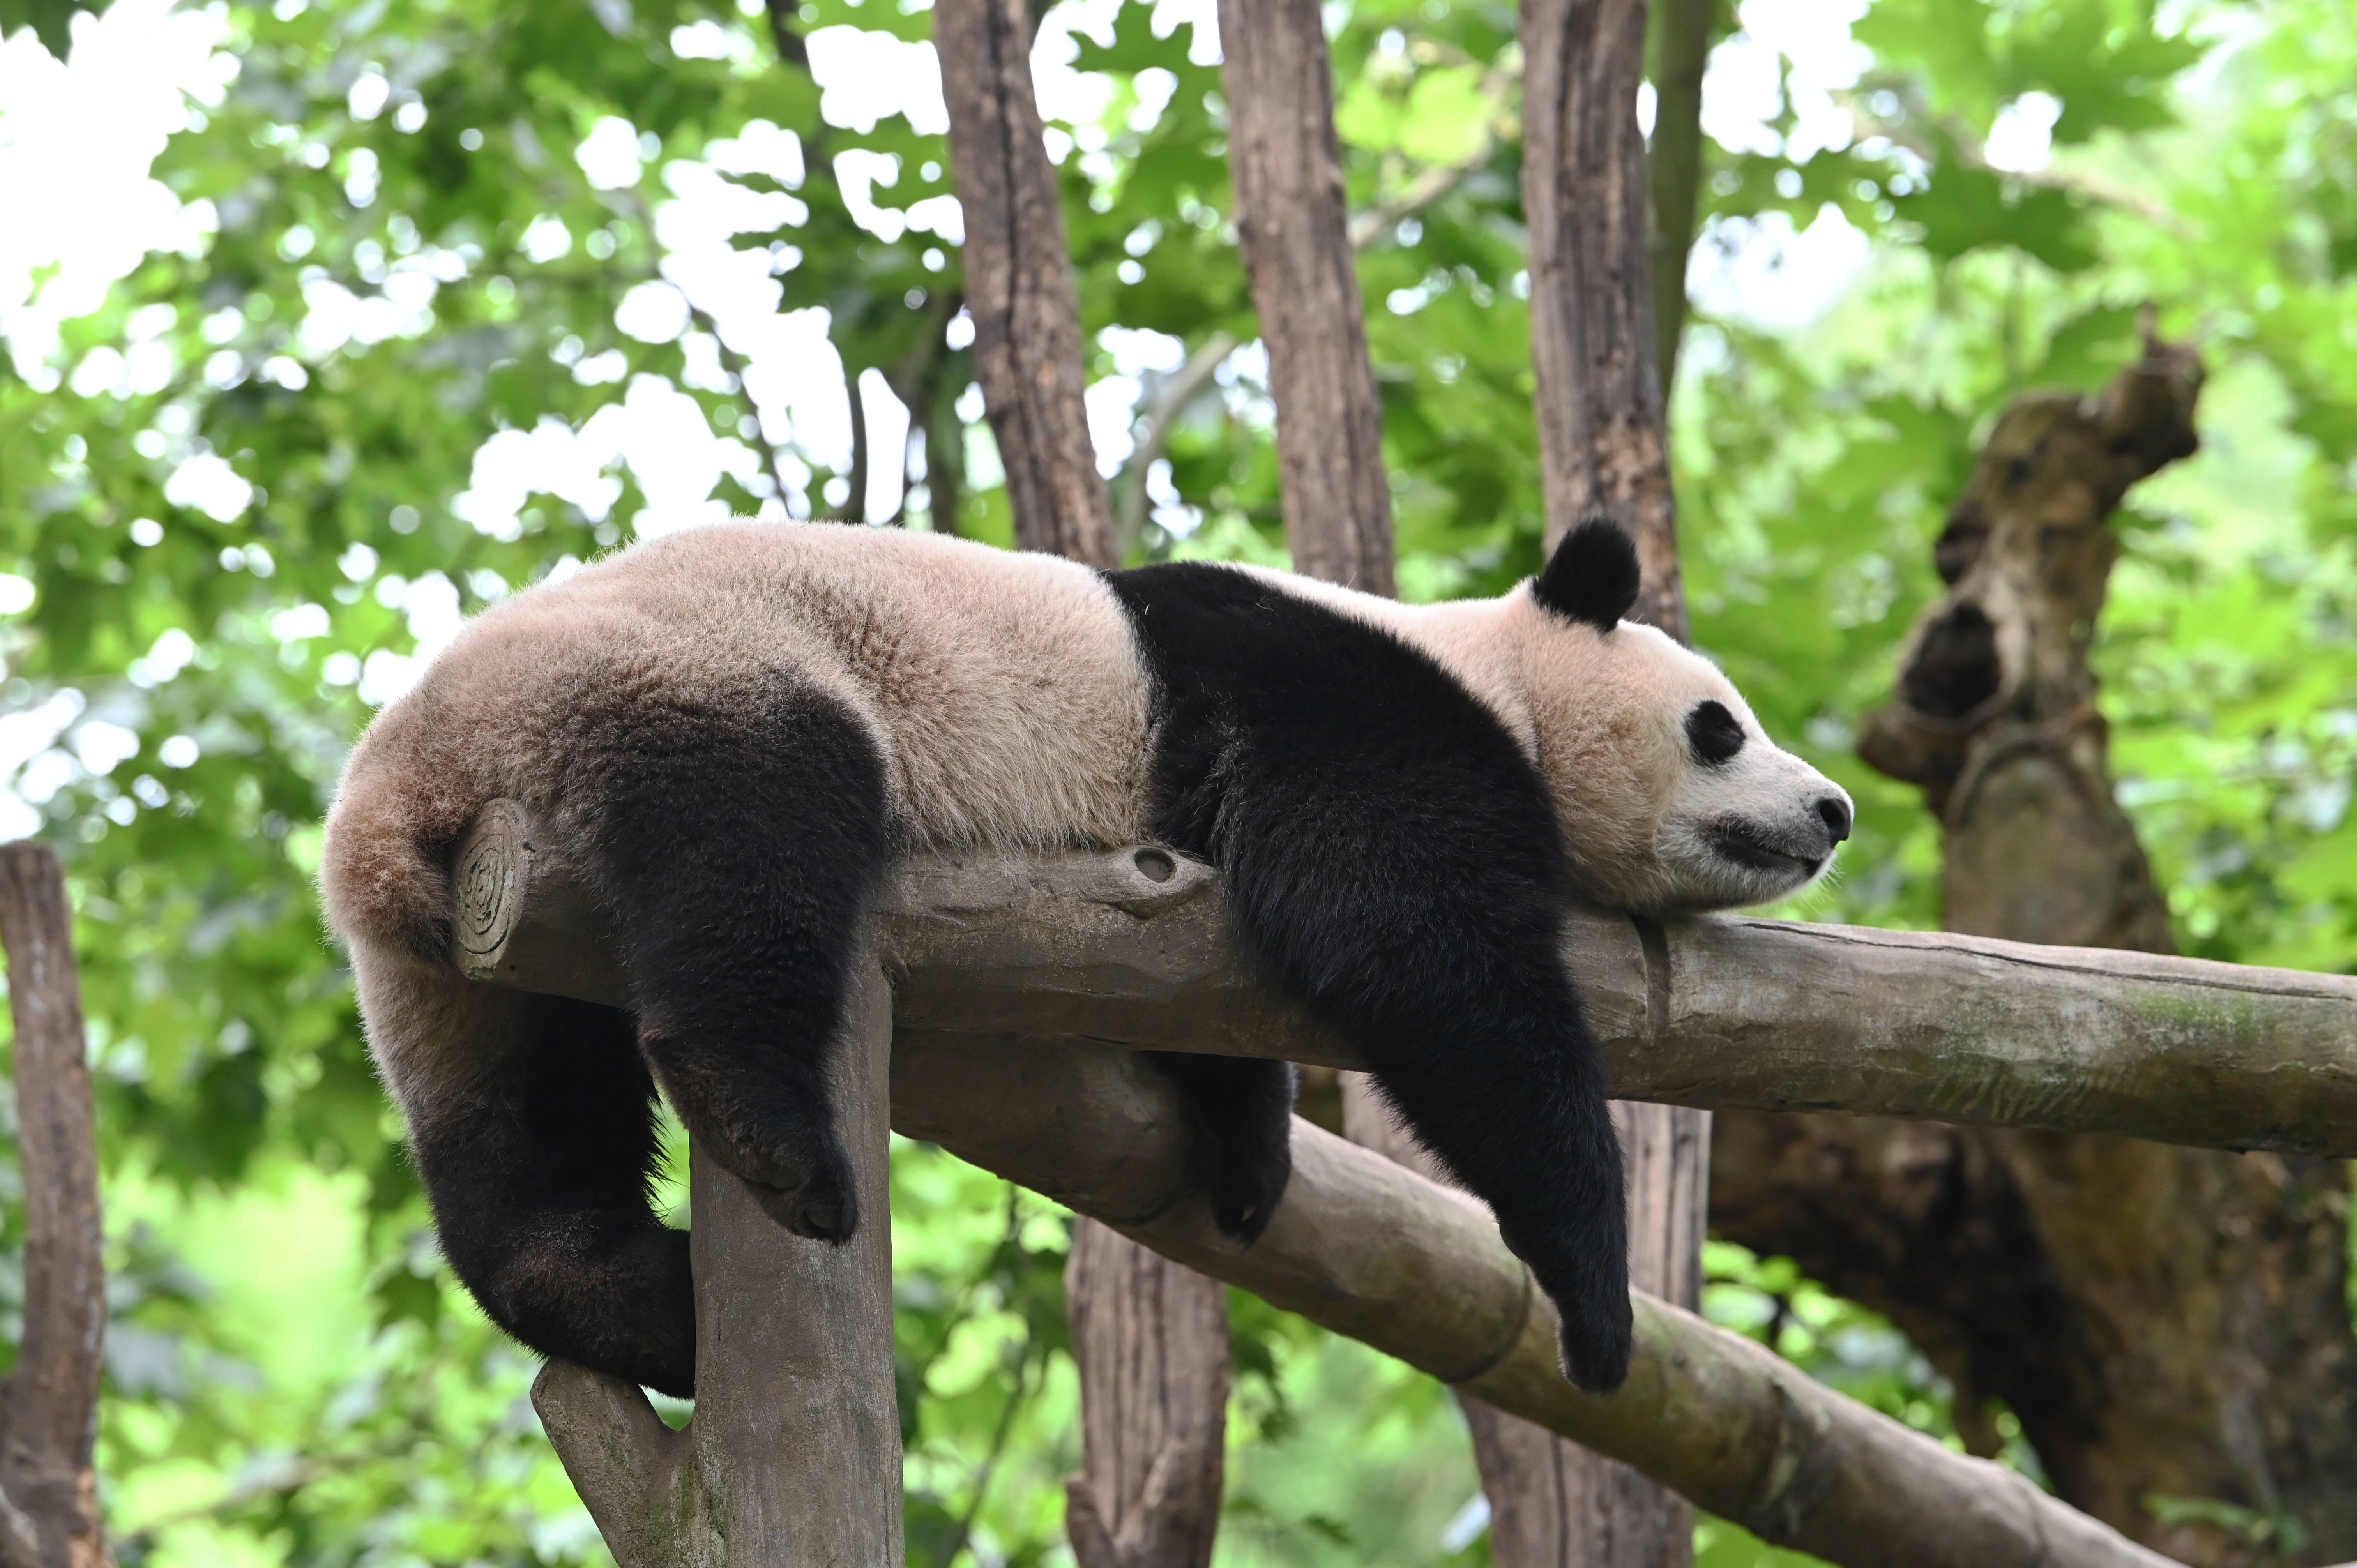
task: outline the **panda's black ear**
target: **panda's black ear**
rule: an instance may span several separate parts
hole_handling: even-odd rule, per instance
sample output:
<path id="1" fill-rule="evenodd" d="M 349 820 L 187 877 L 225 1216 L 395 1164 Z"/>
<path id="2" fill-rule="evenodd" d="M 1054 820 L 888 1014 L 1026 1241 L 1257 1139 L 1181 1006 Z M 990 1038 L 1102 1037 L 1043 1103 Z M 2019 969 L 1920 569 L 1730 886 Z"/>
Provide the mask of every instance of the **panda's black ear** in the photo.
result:
<path id="1" fill-rule="evenodd" d="M 1632 538 L 1610 520 L 1598 515 L 1581 523 L 1563 539 L 1532 587 L 1535 600 L 1551 611 L 1609 633 L 1634 605 L 1640 590 L 1641 572 Z"/>

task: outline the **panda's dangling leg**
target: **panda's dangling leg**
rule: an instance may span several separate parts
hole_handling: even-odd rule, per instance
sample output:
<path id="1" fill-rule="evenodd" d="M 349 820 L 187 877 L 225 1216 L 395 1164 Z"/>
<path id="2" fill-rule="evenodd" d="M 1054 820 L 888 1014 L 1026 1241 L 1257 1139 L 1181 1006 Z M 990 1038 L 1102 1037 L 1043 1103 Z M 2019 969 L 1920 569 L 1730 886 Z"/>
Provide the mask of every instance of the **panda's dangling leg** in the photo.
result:
<path id="1" fill-rule="evenodd" d="M 1291 1171 L 1290 1128 L 1298 1077 L 1290 1062 L 1155 1051 L 1153 1060 L 1178 1083 L 1195 1134 L 1195 1164 L 1211 1199 L 1213 1220 L 1222 1232 L 1246 1244 L 1257 1239 L 1265 1228 L 1286 1189 Z"/>
<path id="2" fill-rule="evenodd" d="M 865 727 L 834 699 L 779 677 L 698 702 L 668 694 L 583 724 L 583 744 L 571 760 L 565 796 L 574 806 L 594 886 L 610 911 L 639 1011 L 639 1043 L 660 1085 L 699 1144 L 748 1186 L 771 1218 L 797 1234 L 839 1243 L 860 1223 L 850 1165 L 836 1124 L 829 1070 L 867 898 L 890 851 L 892 835 L 882 756 Z"/>
<path id="3" fill-rule="evenodd" d="M 629 1014 L 572 1000 L 502 991 L 355 944 L 354 965 L 371 1018 L 386 1022 L 371 1045 L 407 1117 L 412 1156 L 433 1208 L 442 1249 L 454 1270 L 494 1322 L 535 1350 L 684 1398 L 694 1394 L 695 1325 L 687 1232 L 664 1227 L 650 1208 L 647 1181 L 657 1155 L 652 1082 L 640 1058 Z"/>

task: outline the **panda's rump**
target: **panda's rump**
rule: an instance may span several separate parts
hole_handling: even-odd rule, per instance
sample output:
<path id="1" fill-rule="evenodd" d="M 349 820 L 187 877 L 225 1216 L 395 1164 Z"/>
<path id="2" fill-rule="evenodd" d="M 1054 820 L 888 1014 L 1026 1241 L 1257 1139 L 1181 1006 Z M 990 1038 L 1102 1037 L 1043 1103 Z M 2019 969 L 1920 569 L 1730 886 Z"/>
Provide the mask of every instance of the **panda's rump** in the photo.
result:
<path id="1" fill-rule="evenodd" d="M 1127 620 L 1101 575 L 1073 564 L 929 535 L 819 525 L 732 525 L 694 531 L 630 549 L 562 583 L 538 586 L 484 614 L 369 728 L 348 768 L 330 823 L 323 890 L 336 928 L 431 961 L 447 950 L 447 853 L 491 798 L 527 800 L 560 832 L 595 813 L 612 783 L 614 736 L 641 732 L 650 746 L 694 725 L 759 730 L 775 697 L 791 688 L 827 698 L 860 723 L 880 755 L 896 829 L 911 848 L 982 843 L 1013 847 L 1125 842 L 1141 832 L 1149 689 Z"/>

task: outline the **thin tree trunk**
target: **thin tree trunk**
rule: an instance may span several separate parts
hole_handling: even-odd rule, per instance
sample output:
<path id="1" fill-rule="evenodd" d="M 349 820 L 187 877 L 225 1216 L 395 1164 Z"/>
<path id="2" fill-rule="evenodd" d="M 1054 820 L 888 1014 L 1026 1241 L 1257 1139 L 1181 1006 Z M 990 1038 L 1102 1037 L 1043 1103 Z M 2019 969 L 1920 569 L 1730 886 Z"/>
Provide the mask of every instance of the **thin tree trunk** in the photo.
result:
<path id="1" fill-rule="evenodd" d="M 1390 495 L 1382 454 L 1381 409 L 1367 348 L 1333 109 L 1330 68 L 1318 0 L 1222 0 L 1222 82 L 1231 117 L 1230 153 L 1238 230 L 1269 360 L 1288 546 L 1299 573 L 1388 596 L 1394 592 Z"/>
<path id="2" fill-rule="evenodd" d="M 1110 499 L 1096 468 L 1085 413 L 1082 346 L 1056 170 L 1047 156 L 1028 66 L 1032 22 L 1023 0 L 939 0 L 933 26 L 951 123 L 952 162 L 965 223 L 963 255 L 966 304 L 974 322 L 974 365 L 1004 467 L 1019 545 L 1103 566 L 1118 565 Z"/>
<path id="3" fill-rule="evenodd" d="M 1107 489 L 1097 474 L 1087 424 L 1077 306 L 1053 165 L 1046 157 L 1028 60 L 1034 23 L 1022 0 L 939 0 L 934 18 L 951 118 L 955 177 L 966 215 L 965 295 L 976 325 L 974 359 L 1007 479 L 1018 544 L 1106 567 L 1122 556 Z M 1067 1279 L 1068 1308 L 1083 1404 L 1083 1474 L 1067 1479 L 1067 1532 L 1081 1568 L 1204 1568 L 1216 1538 L 1223 1474 L 1225 1408 L 1230 1378 L 1224 1288 L 1084 1217 L 1076 1218 Z"/>
<path id="4" fill-rule="evenodd" d="M 1655 357 L 1663 403 L 1665 408 L 1674 388 L 1675 370 L 1687 308 L 1685 277 L 1695 231 L 1703 147 L 1699 121 L 1703 83 L 1721 0 L 1661 0 L 1655 16 L 1654 82 L 1656 89 L 1656 119 L 1647 153 L 1651 288 L 1654 316 Z"/>
<path id="5" fill-rule="evenodd" d="M 1658 333 L 1675 329 L 1655 318 L 1649 252 L 1646 151 L 1635 112 L 1647 31 L 1645 0 L 1523 0 L 1520 30 L 1525 56 L 1523 196 L 1528 223 L 1532 330 L 1549 547 L 1586 517 L 1609 515 L 1635 537 L 1644 577 L 1632 618 L 1687 638 L 1656 356 Z M 1623 1467 L 1524 1426 L 1493 1437 L 1515 1482 L 1505 1503 L 1492 1487 L 1493 1529 L 1530 1544 L 1534 1562 L 1614 1568 L 1676 1568 L 1692 1561 L 1692 1509 L 1684 1500 Z M 1711 1113 L 1661 1105 L 1616 1105 L 1627 1158 L 1632 1283 L 1688 1307 L 1697 1305 Z"/>
<path id="6" fill-rule="evenodd" d="M 1590 516 L 1608 515 L 1631 532 L 1638 545 L 1645 582 L 1633 618 L 1685 639 L 1686 630 L 1655 354 L 1656 328 L 1650 276 L 1645 151 L 1635 112 L 1646 28 L 1645 0 L 1523 0 L 1520 31 L 1525 56 L 1523 193 L 1528 231 L 1532 331 L 1549 544 Z"/>
<path id="7" fill-rule="evenodd" d="M 1715 1218 L 1732 1240 L 1792 1255 L 1826 1283 L 1889 1313 L 1957 1385 L 1956 1423 L 1977 1452 L 1999 1444 L 1987 1400 L 2010 1407 L 2062 1497 L 2176 1557 L 2208 1566 L 2339 1561 L 2357 1551 L 2357 1351 L 2346 1298 L 2349 1171 L 2343 1163 L 2289 1155 L 2222 1154 L 2104 1137 L 1802 1117 L 1728 1117 Z M 1997 422 L 1933 553 L 1950 590 L 1910 635 L 1894 701 L 1865 725 L 1860 750 L 1878 768 L 1921 786 L 1943 828 L 1945 922 L 1952 929 L 2040 941 L 2169 951 L 2167 907 L 2112 788 L 2088 650 L 2118 546 L 2108 516 L 2132 482 L 2192 450 L 2200 363 L 2190 349 L 2157 342 L 2099 398 L 2034 392 L 2017 401 Z"/>
<path id="8" fill-rule="evenodd" d="M 1224 1416 L 1231 1378 L 1225 1285 L 1138 1244 L 1094 1219 L 1077 1219 L 1065 1282 L 1074 1350 L 1083 1391 L 1084 1474 L 1067 1479 L 1068 1529 L 1077 1561 L 1092 1568 L 1200 1568 L 1211 1562 L 1219 1518 L 1223 1477 Z"/>
<path id="9" fill-rule="evenodd" d="M 58 859 L 46 845 L 20 843 L 0 846 L 0 945 L 4 945 L 14 1027 L 14 1061 L 26 1219 L 23 1329 L 16 1367 L 0 1391 L 0 1563 L 10 1568 L 105 1568 L 110 1560 L 97 1503 L 92 1463 L 106 1309 L 91 1089 L 69 904 Z"/>

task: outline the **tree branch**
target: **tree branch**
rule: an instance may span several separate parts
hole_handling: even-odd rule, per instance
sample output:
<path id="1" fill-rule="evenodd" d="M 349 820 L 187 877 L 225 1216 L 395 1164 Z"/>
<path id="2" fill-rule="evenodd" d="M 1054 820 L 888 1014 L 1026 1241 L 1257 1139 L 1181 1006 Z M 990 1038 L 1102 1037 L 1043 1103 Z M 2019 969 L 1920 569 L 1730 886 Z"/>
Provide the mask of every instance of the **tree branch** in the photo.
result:
<path id="1" fill-rule="evenodd" d="M 1393 1355 L 1503 1410 L 1605 1453 L 1771 1541 L 1847 1564 L 1956 1568 L 2032 1563 L 2057 1568 L 2161 1568 L 2165 1562 L 1991 1464 L 1962 1455 L 1821 1385 L 1760 1346 L 1642 1294 L 1635 1295 L 1637 1346 L 1628 1385 L 1606 1399 L 1579 1393 L 1557 1371 L 1553 1309 L 1477 1206 L 1387 1160 L 1296 1119 L 1292 1183 L 1267 1231 L 1248 1249 L 1219 1236 L 1187 1166 L 1187 1133 L 1173 1086 L 1135 1056 L 1071 1041 L 904 1034 L 895 1050 L 896 1124 L 1103 1220 L 1170 1257 Z"/>
<path id="2" fill-rule="evenodd" d="M 1117 520 L 1117 540 L 1125 557 L 1141 538 L 1150 505 L 1147 484 L 1152 466 L 1166 455 L 1171 427 L 1237 346 L 1232 335 L 1216 330 L 1157 390 L 1145 416 L 1145 435 L 1125 467 L 1119 482 L 1120 510 Z"/>

